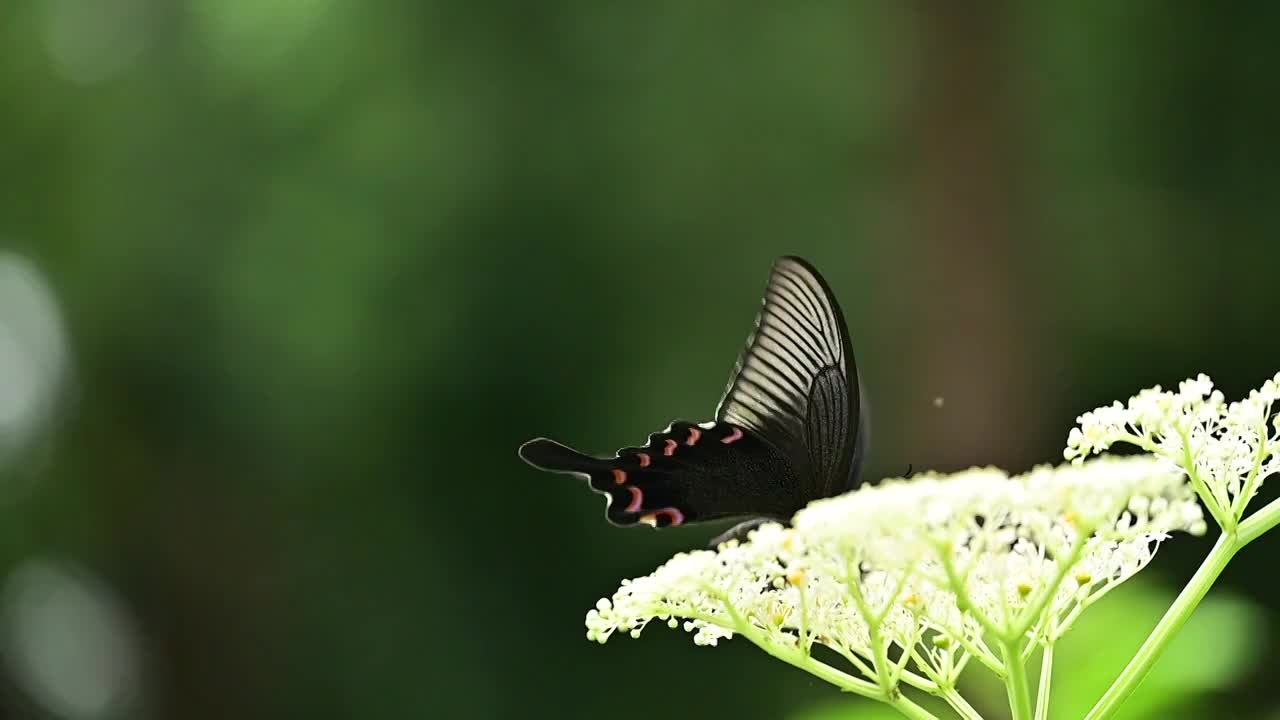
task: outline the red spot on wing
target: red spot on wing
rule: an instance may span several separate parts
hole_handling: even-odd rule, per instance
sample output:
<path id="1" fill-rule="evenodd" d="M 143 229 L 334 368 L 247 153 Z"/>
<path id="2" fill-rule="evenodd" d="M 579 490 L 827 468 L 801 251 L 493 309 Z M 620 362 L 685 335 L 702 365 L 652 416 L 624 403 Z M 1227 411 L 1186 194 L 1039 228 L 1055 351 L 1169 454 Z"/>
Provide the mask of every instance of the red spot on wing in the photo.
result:
<path id="1" fill-rule="evenodd" d="M 627 488 L 630 492 L 632 497 L 631 501 L 625 509 L 628 512 L 636 512 L 640 510 L 643 500 L 643 495 L 641 490 L 633 485 Z"/>
<path id="2" fill-rule="evenodd" d="M 626 473 L 621 469 L 617 468 L 613 468 L 612 471 L 616 484 L 621 485 L 626 482 Z"/>
<path id="3" fill-rule="evenodd" d="M 689 446 L 694 446 L 701 436 L 702 432 L 699 428 L 691 427 L 689 437 L 686 443 Z"/>
<path id="4" fill-rule="evenodd" d="M 739 440 L 743 437 L 742 429 L 734 427 L 732 433 L 721 440 L 722 444 L 730 444 Z"/>
<path id="5" fill-rule="evenodd" d="M 662 453 L 666 456 L 672 456 L 677 448 L 677 444 L 675 440 L 671 439 L 667 439 L 665 447 Z"/>
<path id="6" fill-rule="evenodd" d="M 646 467 L 650 465 L 651 459 L 649 455 L 642 452 L 637 454 L 639 458 L 639 463 L 640 467 Z"/>

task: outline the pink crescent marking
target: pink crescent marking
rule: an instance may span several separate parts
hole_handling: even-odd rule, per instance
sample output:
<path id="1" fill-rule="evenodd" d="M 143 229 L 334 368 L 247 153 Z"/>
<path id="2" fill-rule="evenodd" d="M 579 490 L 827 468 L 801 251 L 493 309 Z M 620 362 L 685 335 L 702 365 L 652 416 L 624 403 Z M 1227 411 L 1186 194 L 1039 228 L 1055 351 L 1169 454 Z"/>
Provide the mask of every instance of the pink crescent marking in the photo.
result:
<path id="1" fill-rule="evenodd" d="M 646 467 L 650 465 L 651 459 L 649 455 L 645 453 L 637 453 L 639 460 L 640 467 Z"/>
<path id="2" fill-rule="evenodd" d="M 689 437 L 686 443 L 689 446 L 694 446 L 701 436 L 702 432 L 699 428 L 691 427 Z"/>
<path id="3" fill-rule="evenodd" d="M 663 452 L 664 456 L 672 456 L 676 450 L 677 444 L 675 440 L 671 439 L 666 439 L 666 445 Z"/>
<path id="4" fill-rule="evenodd" d="M 630 486 L 626 489 L 630 491 L 632 498 L 628 506 L 625 508 L 626 512 L 638 512 L 641 508 L 643 498 L 642 491 L 638 488 L 634 486 Z"/>
<path id="5" fill-rule="evenodd" d="M 743 437 L 743 433 L 741 429 L 734 427 L 732 433 L 721 440 L 722 444 L 730 444 L 739 440 Z"/>
<path id="6" fill-rule="evenodd" d="M 621 485 L 626 482 L 626 472 L 618 468 L 614 468 L 612 471 L 616 484 Z"/>
<path id="7" fill-rule="evenodd" d="M 658 516 L 666 516 L 669 521 L 667 525 L 669 527 L 677 526 L 684 522 L 684 514 L 679 510 L 672 507 L 668 507 L 648 513 L 640 518 L 640 521 L 658 527 Z"/>

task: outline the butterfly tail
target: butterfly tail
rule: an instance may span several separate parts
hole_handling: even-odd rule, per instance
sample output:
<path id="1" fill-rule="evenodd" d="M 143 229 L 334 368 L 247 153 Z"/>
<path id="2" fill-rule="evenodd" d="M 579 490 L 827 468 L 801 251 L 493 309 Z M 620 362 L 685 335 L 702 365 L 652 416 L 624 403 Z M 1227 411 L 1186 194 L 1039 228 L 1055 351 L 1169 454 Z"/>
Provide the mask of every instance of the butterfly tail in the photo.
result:
<path id="1" fill-rule="evenodd" d="M 583 473 L 590 474 L 607 468 L 608 462 L 586 455 L 560 443 L 546 438 L 536 438 L 521 445 L 518 450 L 519 457 L 536 468 L 548 471 L 566 473 Z"/>
<path id="2" fill-rule="evenodd" d="M 624 448 L 620 455 L 612 458 L 601 458 L 590 456 L 548 438 L 538 438 L 525 443 L 517 449 L 519 457 L 538 469 L 560 473 L 575 474 L 587 479 L 594 490 L 609 497 L 606 516 L 611 523 L 621 526 L 644 524 L 660 527 L 680 524 L 689 519 L 681 508 L 685 506 L 686 492 L 682 484 L 673 480 L 670 466 L 675 440 L 664 433 L 651 436 L 651 444 L 656 443 L 658 447 Z M 675 431 L 687 434 L 693 425 L 689 423 L 674 423 Z"/>

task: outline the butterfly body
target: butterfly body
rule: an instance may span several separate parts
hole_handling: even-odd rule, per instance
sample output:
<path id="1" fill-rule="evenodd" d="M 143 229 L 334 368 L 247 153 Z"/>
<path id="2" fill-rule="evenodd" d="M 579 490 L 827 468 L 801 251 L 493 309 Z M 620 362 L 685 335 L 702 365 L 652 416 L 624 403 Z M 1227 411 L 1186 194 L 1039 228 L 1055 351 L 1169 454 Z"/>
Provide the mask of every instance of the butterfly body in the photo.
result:
<path id="1" fill-rule="evenodd" d="M 608 496 L 606 516 L 612 524 L 624 526 L 642 524 L 660 527 L 733 518 L 786 519 L 813 499 L 838 494 L 857 486 L 867 433 L 859 379 L 842 314 L 826 282 L 809 263 L 792 256 L 776 261 L 754 329 L 737 363 L 713 421 L 699 424 L 678 420 L 662 431 L 651 434 L 645 446 L 620 448 L 612 459 L 593 457 L 546 438 L 533 439 L 519 448 L 520 457 L 539 469 L 585 477 L 593 490 Z"/>

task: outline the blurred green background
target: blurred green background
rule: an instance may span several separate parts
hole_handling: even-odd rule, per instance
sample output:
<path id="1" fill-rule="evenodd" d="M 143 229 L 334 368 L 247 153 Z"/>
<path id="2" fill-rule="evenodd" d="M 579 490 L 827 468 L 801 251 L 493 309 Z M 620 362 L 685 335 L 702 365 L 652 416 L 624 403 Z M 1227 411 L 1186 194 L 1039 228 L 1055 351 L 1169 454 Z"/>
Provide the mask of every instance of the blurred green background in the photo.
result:
<path id="1" fill-rule="evenodd" d="M 515 446 L 543 434 L 604 454 L 678 418 L 708 419 L 752 321 L 772 259 L 799 253 L 824 271 L 844 306 L 874 413 L 868 479 L 915 469 L 1054 462 L 1079 411 L 1205 371 L 1233 398 L 1280 369 L 1275 228 L 1280 189 L 1278 4 L 1063 3 L 880 3 L 476 3 L 411 0 L 18 0 L 0 10 L 0 343 L 0 715 L 29 718 L 763 717 L 863 717 L 864 707 L 737 641 L 708 650 L 664 629 L 602 647 L 586 642 L 582 617 L 600 595 L 712 535 L 712 528 L 622 531 L 606 525 L 599 496 L 520 464 Z M 1206 639 L 1143 690 L 1158 717 L 1213 717 L 1229 701 L 1233 717 L 1275 717 L 1280 700 L 1267 668 L 1280 661 L 1279 591 L 1268 538 L 1236 558 L 1219 585 Z M 1097 608 L 1109 624 L 1056 669 L 1091 701 L 1108 681 L 1084 676 L 1122 665 L 1212 541 L 1177 537 L 1134 587 Z"/>

